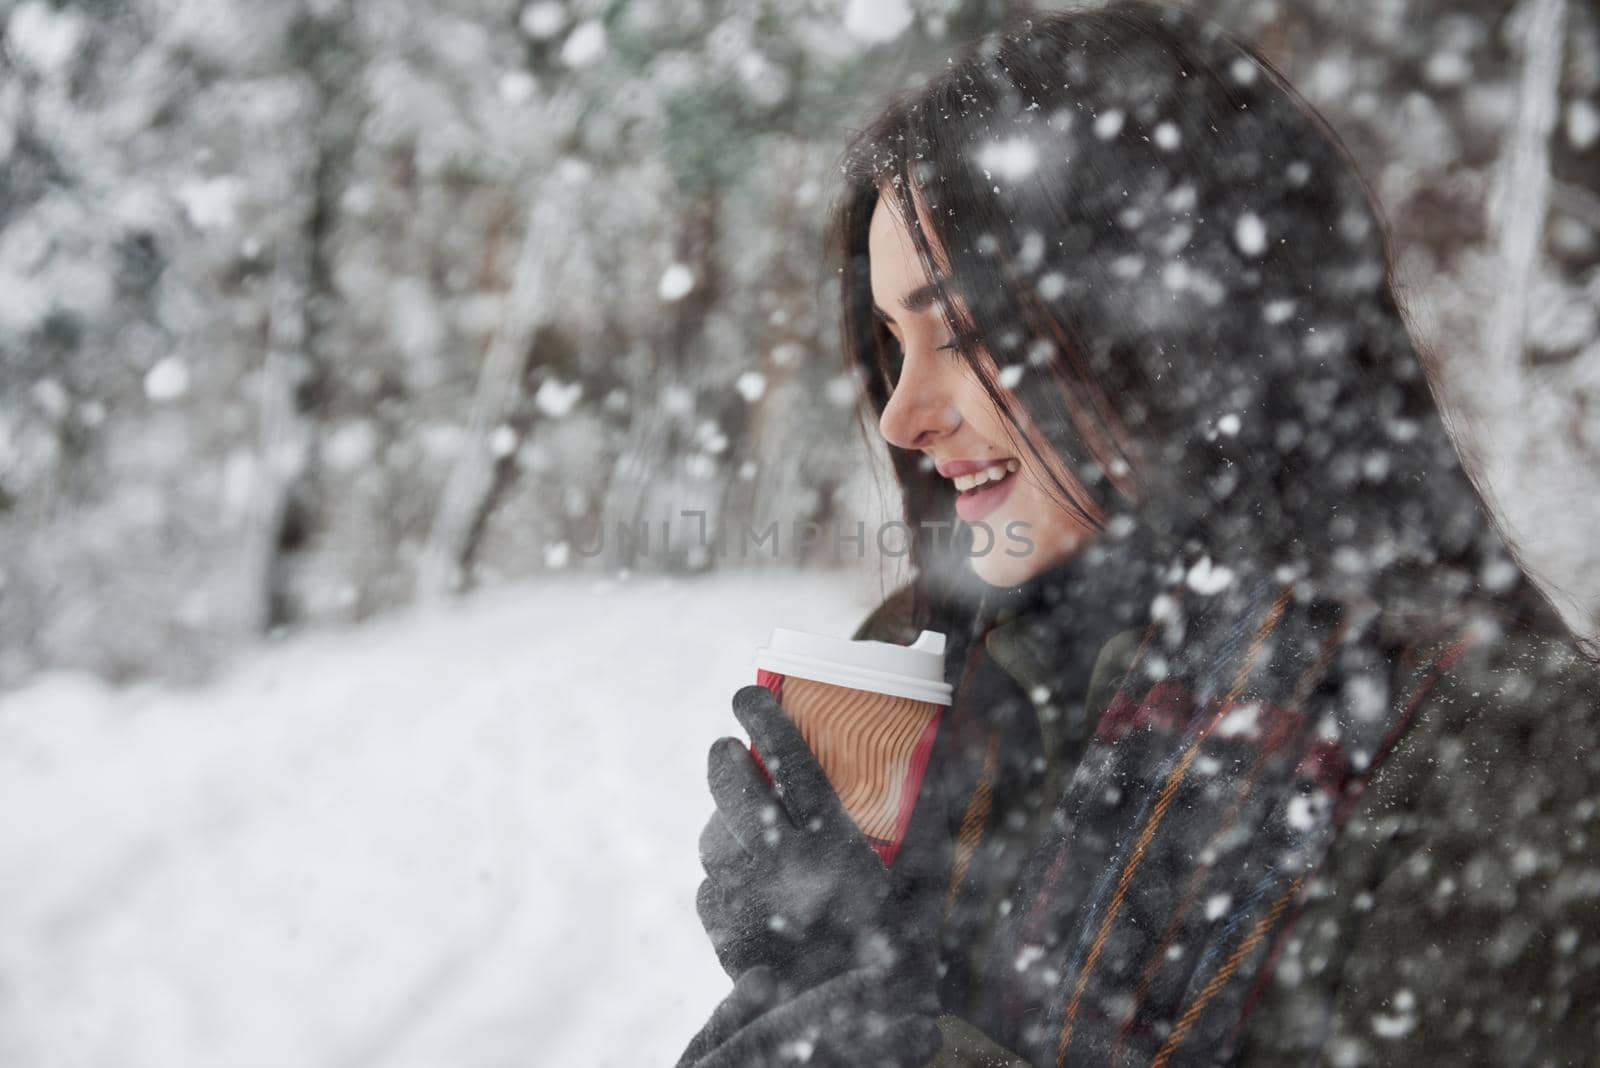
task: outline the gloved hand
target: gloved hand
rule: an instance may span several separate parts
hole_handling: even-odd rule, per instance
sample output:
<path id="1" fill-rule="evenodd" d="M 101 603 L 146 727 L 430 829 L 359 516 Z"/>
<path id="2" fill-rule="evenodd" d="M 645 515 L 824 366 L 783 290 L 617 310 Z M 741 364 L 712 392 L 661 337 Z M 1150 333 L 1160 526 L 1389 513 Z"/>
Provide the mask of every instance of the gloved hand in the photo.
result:
<path id="1" fill-rule="evenodd" d="M 678 1068 L 755 1068 L 799 1064 L 821 1068 L 861 1068 L 865 1066 L 916 1068 L 927 1063 L 939 1050 L 943 1039 L 934 1017 L 909 1011 L 897 1002 L 897 993 L 882 974 L 866 968 L 844 972 L 797 996 L 774 977 L 770 968 L 758 966 L 744 972 L 678 1061 Z"/>
<path id="2" fill-rule="evenodd" d="M 901 992 L 903 1003 L 937 1015 L 935 957 L 931 933 L 915 929 L 915 916 L 890 873 L 846 811 L 796 726 L 769 690 L 752 684 L 735 692 L 732 707 L 773 778 L 767 782 L 747 747 L 732 737 L 719 740 L 709 753 L 709 784 L 717 807 L 701 836 L 700 851 L 707 874 L 696 899 L 700 918 L 726 971 L 736 979 L 750 967 L 767 965 L 778 983 L 800 992 L 843 972 L 870 968 Z"/>

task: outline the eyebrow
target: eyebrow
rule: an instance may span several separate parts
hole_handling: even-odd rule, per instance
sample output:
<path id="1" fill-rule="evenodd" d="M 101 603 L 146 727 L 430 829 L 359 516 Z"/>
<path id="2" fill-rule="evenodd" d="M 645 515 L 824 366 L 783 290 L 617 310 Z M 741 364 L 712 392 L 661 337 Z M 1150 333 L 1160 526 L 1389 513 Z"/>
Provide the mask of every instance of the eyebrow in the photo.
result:
<path id="1" fill-rule="evenodd" d="M 936 280 L 916 289 L 901 299 L 900 304 L 907 312 L 916 313 L 924 311 L 940 299 L 944 293 L 944 286 L 942 280 Z M 897 325 L 894 319 L 874 302 L 872 311 L 884 322 Z"/>

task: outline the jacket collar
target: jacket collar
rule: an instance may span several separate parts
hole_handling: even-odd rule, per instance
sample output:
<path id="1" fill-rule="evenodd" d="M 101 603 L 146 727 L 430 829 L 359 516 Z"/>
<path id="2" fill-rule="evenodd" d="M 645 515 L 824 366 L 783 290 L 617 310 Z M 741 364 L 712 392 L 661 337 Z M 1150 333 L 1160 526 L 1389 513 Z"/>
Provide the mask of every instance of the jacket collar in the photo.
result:
<path id="1" fill-rule="evenodd" d="M 988 657 L 1039 706 L 1052 699 L 1078 701 L 1084 696 L 1102 648 L 1114 637 L 1147 621 L 1150 603 L 1160 585 L 1164 562 L 1144 538 L 1106 536 L 1071 558 L 1048 569 L 1018 587 L 997 591 L 983 640 Z"/>
<path id="2" fill-rule="evenodd" d="M 1053 679 L 1053 660 L 1058 651 L 1054 644 L 1041 639 L 1019 617 L 1013 616 L 995 624 L 984 636 L 985 649 L 990 658 L 1025 692 L 1032 694 L 1042 689 L 1048 689 Z"/>

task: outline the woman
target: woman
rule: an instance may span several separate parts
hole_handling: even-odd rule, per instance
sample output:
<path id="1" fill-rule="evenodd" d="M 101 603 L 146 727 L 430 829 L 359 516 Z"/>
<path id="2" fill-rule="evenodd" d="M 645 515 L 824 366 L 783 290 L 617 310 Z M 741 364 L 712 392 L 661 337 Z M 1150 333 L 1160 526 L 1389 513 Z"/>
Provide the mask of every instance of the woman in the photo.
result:
<path id="1" fill-rule="evenodd" d="M 906 641 L 924 626 L 953 635 L 948 674 L 957 690 L 899 859 L 886 871 L 848 820 L 810 755 L 765 689 L 740 689 L 734 710 L 773 771 L 775 790 L 733 739 L 713 746 L 700 915 L 736 987 L 684 1053 L 683 1064 L 1113 1064 L 1580 1060 L 1594 1045 L 1600 1000 L 1595 683 L 1554 612 L 1519 567 L 1454 453 L 1396 300 L 1380 223 L 1338 140 L 1260 56 L 1187 14 L 1140 2 L 1032 19 L 977 43 L 926 88 L 894 103 L 851 150 L 839 216 L 846 343 L 902 487 L 918 577 L 865 621 L 857 636 Z"/>

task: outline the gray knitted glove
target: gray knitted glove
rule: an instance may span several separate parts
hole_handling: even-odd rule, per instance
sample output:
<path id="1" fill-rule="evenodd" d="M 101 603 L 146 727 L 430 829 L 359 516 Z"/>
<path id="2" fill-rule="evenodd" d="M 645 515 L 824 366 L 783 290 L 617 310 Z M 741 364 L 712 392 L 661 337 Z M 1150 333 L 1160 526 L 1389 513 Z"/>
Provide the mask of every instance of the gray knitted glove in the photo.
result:
<path id="1" fill-rule="evenodd" d="M 725 969 L 734 979 L 753 966 L 769 966 L 776 981 L 798 992 L 848 970 L 870 968 L 901 992 L 902 1003 L 937 1013 L 935 957 L 929 934 L 916 930 L 897 883 L 847 812 L 794 724 L 768 689 L 752 684 L 734 694 L 733 708 L 774 779 L 769 784 L 747 748 L 734 738 L 724 738 L 711 748 L 708 779 L 717 808 L 701 837 L 700 849 L 707 876 L 697 896 L 698 914 Z"/>
<path id="2" fill-rule="evenodd" d="M 755 967 L 743 973 L 728 996 L 685 1050 L 677 1068 L 764 1068 L 801 1064 L 818 1068 L 920 1068 L 937 1053 L 943 1040 L 933 1016 L 908 1011 L 883 975 L 866 968 L 844 972 L 797 996 L 773 978 L 770 968 Z"/>

